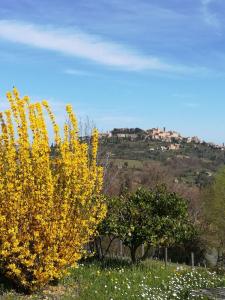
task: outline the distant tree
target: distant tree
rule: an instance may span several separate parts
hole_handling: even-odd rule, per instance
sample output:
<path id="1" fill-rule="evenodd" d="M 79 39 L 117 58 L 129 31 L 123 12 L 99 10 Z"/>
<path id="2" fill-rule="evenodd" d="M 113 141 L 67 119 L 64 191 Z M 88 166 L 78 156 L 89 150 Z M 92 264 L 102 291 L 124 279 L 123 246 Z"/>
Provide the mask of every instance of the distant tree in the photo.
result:
<path id="1" fill-rule="evenodd" d="M 217 247 L 222 256 L 225 250 L 225 166 L 219 170 L 214 179 L 214 182 L 205 190 L 204 197 L 204 215 L 206 219 L 208 226 L 208 231 L 207 229 L 208 234 L 206 235 L 208 243 L 213 246 Z"/>
<path id="2" fill-rule="evenodd" d="M 119 197 L 109 198 L 108 207 L 108 215 L 104 223 L 105 231 L 110 234 L 120 239 L 130 250 L 131 258 L 134 264 L 136 261 L 136 252 L 139 246 L 144 243 L 154 246 L 170 246 L 182 243 L 182 240 L 186 239 L 193 233 L 193 226 L 189 223 L 188 216 L 187 205 L 185 200 L 176 194 L 168 192 L 167 187 L 163 185 L 151 190 L 146 190 L 142 188 L 138 188 L 135 192 L 131 193 L 127 192 Z"/>

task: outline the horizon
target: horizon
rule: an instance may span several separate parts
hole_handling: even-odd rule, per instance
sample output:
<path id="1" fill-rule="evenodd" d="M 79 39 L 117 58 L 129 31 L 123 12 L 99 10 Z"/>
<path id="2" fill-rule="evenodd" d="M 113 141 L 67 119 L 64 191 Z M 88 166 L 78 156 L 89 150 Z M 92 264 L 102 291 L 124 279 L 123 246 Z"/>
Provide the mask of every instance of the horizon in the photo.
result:
<path id="1" fill-rule="evenodd" d="M 204 140 L 222 144 L 225 140 L 225 124 L 224 120 L 225 102 L 224 72 L 225 66 L 224 48 L 225 44 L 225 22 L 223 16 L 225 9 L 225 3 L 219 0 L 201 0 L 181 1 L 173 0 L 163 1 L 131 0 L 128 5 L 126 0 L 100 0 L 96 3 L 90 0 L 79 1 L 75 3 L 69 0 L 62 1 L 44 0 L 40 2 L 30 0 L 2 0 L 0 4 L 0 60 L 1 66 L 0 111 L 4 109 L 5 92 L 16 86 L 22 95 L 29 95 L 32 100 L 48 99 L 61 125 L 65 115 L 62 111 L 67 103 L 71 103 L 77 116 L 83 119 L 87 116 L 94 122 L 100 131 L 107 131 L 114 127 L 133 127 L 134 123 L 138 128 L 164 127 L 173 129 L 185 136 L 197 136 Z"/>

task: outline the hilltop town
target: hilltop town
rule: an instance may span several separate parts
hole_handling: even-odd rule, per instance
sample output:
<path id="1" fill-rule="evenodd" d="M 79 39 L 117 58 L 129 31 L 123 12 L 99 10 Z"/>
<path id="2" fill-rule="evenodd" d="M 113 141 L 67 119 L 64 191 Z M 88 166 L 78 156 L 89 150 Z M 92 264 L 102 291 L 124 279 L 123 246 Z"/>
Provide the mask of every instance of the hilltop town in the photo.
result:
<path id="1" fill-rule="evenodd" d="M 159 141 L 167 143 L 167 146 L 161 146 L 161 151 L 170 150 L 179 150 L 182 144 L 186 143 L 187 144 L 193 143 L 194 144 L 203 144 L 215 149 L 219 149 L 224 152 L 225 148 L 225 145 L 220 145 L 202 140 L 196 136 L 190 137 L 186 137 L 182 136 L 179 132 L 170 130 L 167 132 L 166 127 L 162 129 L 158 128 L 153 128 L 145 130 L 138 128 L 115 128 L 111 131 L 106 132 L 104 133 L 100 133 L 100 139 L 117 139 L 135 141 L 139 140 L 152 141 Z"/>
<path id="2" fill-rule="evenodd" d="M 224 145 L 219 145 L 202 140 L 196 136 L 192 137 L 187 137 L 183 136 L 177 131 L 168 130 L 164 127 L 163 129 L 157 128 L 153 128 L 146 130 L 138 128 L 115 128 L 111 131 L 100 134 L 100 158 L 108 158 L 111 164 L 118 166 L 125 172 L 124 166 L 136 171 L 145 169 L 145 165 L 157 163 L 161 166 L 168 168 L 170 171 L 170 175 L 173 173 L 174 178 L 180 182 L 199 186 L 207 184 L 211 179 L 214 173 L 225 164 L 225 149 Z"/>

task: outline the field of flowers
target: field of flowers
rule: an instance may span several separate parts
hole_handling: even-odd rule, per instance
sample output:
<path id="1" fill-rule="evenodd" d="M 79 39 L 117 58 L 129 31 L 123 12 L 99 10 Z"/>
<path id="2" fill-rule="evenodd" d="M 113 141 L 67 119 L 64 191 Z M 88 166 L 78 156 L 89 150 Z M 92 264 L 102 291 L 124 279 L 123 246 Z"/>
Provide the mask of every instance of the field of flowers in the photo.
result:
<path id="1" fill-rule="evenodd" d="M 70 286 L 77 282 L 78 293 L 77 297 L 84 300 L 91 299 L 113 300 L 134 299 L 164 300 L 169 299 L 206 299 L 208 298 L 194 296 L 192 293 L 193 290 L 198 290 L 202 288 L 225 286 L 225 278 L 207 270 L 198 268 L 193 270 L 186 266 L 171 264 L 165 269 L 164 265 L 161 262 L 149 260 L 137 266 L 131 266 L 125 262 L 121 264 L 117 262 L 103 262 L 105 263 L 94 262 L 90 264 L 81 264 L 79 268 L 72 271 L 70 276 L 64 282 L 64 284 Z"/>
<path id="2" fill-rule="evenodd" d="M 2 294 L 1 299 L 8 299 L 12 300 L 17 299 L 58 299 L 67 300 L 72 299 L 93 300 L 113 300 L 136 299 L 162 300 L 171 299 L 209 299 L 201 296 L 194 296 L 193 291 L 204 288 L 225 286 L 225 277 L 217 274 L 206 269 L 198 268 L 193 270 L 189 267 L 183 265 L 169 264 L 166 270 L 163 262 L 148 260 L 133 267 L 127 261 L 110 260 L 102 262 L 97 261 L 81 263 L 78 268 L 71 270 L 70 275 L 60 281 L 58 285 L 47 287 L 43 292 L 35 294 L 31 296 L 24 296 L 17 294 L 13 290 L 9 291 L 5 291 L 2 284 Z"/>

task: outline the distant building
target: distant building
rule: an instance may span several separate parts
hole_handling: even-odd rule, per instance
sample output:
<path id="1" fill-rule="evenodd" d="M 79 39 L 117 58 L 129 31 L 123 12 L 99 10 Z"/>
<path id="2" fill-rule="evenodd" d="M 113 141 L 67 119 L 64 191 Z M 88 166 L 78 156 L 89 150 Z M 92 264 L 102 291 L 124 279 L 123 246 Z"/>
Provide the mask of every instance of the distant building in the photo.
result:
<path id="1" fill-rule="evenodd" d="M 182 138 L 180 134 L 178 132 L 174 131 L 166 131 L 166 129 L 164 126 L 163 130 L 159 128 L 153 128 L 146 131 L 149 138 L 153 139 L 154 140 L 161 140 L 167 142 L 171 142 L 173 140 L 182 140 Z"/>
<path id="2" fill-rule="evenodd" d="M 118 138 L 130 138 L 132 140 L 136 139 L 138 136 L 137 134 L 123 133 L 118 133 L 111 135 Z"/>
<path id="3" fill-rule="evenodd" d="M 188 143 L 192 143 L 197 144 L 204 143 L 204 142 L 200 140 L 197 136 L 191 137 L 183 137 L 179 132 L 173 131 L 167 131 L 165 126 L 163 129 L 159 128 L 153 128 L 146 130 L 146 131 L 139 128 L 114 128 L 111 132 L 101 133 L 99 135 L 100 138 L 108 138 L 115 137 L 119 139 L 128 139 L 132 141 L 135 140 L 139 139 L 146 140 L 156 140 L 168 143 L 172 144 L 166 149 L 172 150 L 176 150 L 180 148 L 179 142 Z M 224 151 L 225 150 L 225 146 L 220 146 L 210 143 L 205 143 L 209 146 L 220 149 Z"/>
<path id="4" fill-rule="evenodd" d="M 126 134 L 124 133 L 117 133 L 112 135 L 115 136 L 119 138 L 126 138 Z"/>
<path id="5" fill-rule="evenodd" d="M 191 141 L 197 144 L 201 143 L 201 140 L 196 136 L 195 136 L 191 138 L 193 140 Z"/>
<path id="6" fill-rule="evenodd" d="M 180 148 L 180 144 L 171 144 L 168 146 L 168 150 L 179 150 Z"/>
<path id="7" fill-rule="evenodd" d="M 112 137 L 112 133 L 108 131 L 104 133 L 99 133 L 99 138 L 108 138 Z"/>
<path id="8" fill-rule="evenodd" d="M 194 143 L 198 144 L 201 143 L 201 140 L 196 136 L 192 137 L 189 137 L 182 139 L 188 143 Z"/>
<path id="9" fill-rule="evenodd" d="M 162 146 L 160 147 L 161 151 L 166 151 L 168 148 L 164 146 Z"/>
<path id="10" fill-rule="evenodd" d="M 127 138 L 133 140 L 134 140 L 141 136 L 146 135 L 145 131 L 139 128 L 115 128 L 111 131 L 111 135 L 114 137 L 121 138 Z"/>
<path id="11" fill-rule="evenodd" d="M 190 137 L 188 137 L 184 139 L 186 142 L 187 143 L 191 143 L 192 142 L 192 138 Z"/>

